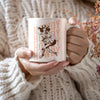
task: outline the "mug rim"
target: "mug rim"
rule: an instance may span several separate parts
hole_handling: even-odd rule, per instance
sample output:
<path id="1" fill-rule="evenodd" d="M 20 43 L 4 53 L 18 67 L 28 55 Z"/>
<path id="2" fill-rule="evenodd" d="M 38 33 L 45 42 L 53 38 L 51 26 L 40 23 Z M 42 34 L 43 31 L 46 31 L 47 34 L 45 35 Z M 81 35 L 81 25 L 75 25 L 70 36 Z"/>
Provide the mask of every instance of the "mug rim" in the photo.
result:
<path id="1" fill-rule="evenodd" d="M 37 19 L 49 20 L 47 19 L 52 20 L 60 19 L 64 19 L 68 20 L 65 18 L 28 18 L 28 20 L 33 19 L 37 20 L 35 19 L 39 20 Z"/>

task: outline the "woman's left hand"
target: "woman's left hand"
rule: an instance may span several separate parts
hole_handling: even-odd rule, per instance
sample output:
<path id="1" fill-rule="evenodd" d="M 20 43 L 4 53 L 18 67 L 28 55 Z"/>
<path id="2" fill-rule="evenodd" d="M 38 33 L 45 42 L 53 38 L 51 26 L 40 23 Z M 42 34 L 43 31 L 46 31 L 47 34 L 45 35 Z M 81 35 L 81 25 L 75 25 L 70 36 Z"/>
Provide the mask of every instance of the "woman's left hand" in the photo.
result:
<path id="1" fill-rule="evenodd" d="M 69 58 L 69 60 L 70 64 L 74 65 L 79 63 L 86 54 L 87 54 L 89 46 L 89 42 L 88 41 L 86 32 L 85 32 L 81 29 L 79 28 L 74 27 L 70 28 L 67 32 L 67 51 Z M 72 24 L 74 23 L 75 25 L 75 21 L 73 20 L 76 20 L 72 18 L 70 21 L 72 22 L 70 23 L 70 22 L 68 23 Z"/>

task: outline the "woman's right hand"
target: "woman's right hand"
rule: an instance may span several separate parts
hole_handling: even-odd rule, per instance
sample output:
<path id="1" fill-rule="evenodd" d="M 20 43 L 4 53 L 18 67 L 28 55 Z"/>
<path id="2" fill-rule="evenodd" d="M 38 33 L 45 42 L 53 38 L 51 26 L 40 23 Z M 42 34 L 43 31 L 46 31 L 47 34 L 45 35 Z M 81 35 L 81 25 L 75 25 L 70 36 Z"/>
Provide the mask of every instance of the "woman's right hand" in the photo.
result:
<path id="1" fill-rule="evenodd" d="M 46 63 L 41 63 L 31 62 L 30 63 L 29 58 L 33 56 L 34 54 L 31 50 L 24 48 L 20 48 L 19 50 L 18 48 L 16 55 L 17 55 L 17 59 L 19 63 L 20 69 L 21 67 L 22 72 L 24 72 L 27 78 L 28 73 L 29 74 L 33 75 L 31 76 L 45 75 L 50 75 L 55 74 L 59 71 L 63 69 L 65 66 L 69 64 L 69 62 L 67 61 L 60 62 L 54 61 Z"/>

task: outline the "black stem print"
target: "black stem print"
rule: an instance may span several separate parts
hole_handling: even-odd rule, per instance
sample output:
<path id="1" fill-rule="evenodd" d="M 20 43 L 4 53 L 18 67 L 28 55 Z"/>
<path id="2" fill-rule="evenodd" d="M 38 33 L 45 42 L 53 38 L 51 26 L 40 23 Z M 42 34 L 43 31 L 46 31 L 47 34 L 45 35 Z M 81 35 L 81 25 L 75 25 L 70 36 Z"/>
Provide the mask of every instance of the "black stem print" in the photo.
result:
<path id="1" fill-rule="evenodd" d="M 50 27 L 45 25 L 41 25 L 43 26 L 38 28 L 40 33 L 41 38 L 42 36 L 43 48 L 41 49 L 42 51 L 42 53 L 40 57 L 43 57 L 46 50 L 50 53 L 55 54 L 57 57 L 57 52 L 54 51 L 50 49 L 50 46 L 54 46 L 55 45 L 57 41 L 54 37 L 50 32 Z"/>

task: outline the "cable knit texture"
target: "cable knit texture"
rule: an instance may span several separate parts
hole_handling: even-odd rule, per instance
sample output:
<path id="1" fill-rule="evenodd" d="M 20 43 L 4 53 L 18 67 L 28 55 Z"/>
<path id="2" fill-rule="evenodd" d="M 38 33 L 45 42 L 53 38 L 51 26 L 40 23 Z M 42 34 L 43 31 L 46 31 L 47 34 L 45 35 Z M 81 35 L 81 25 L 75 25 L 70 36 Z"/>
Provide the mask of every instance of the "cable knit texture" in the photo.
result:
<path id="1" fill-rule="evenodd" d="M 90 59 L 91 49 L 91 45 L 87 55 L 82 61 L 82 62 L 72 67 L 67 67 L 63 70 L 54 75 L 50 76 L 43 76 L 43 78 L 37 77 L 31 77 L 28 81 L 26 80 L 24 75 L 21 71 L 18 65 L 18 63 L 16 59 L 16 56 L 14 57 L 15 52 L 18 48 L 23 47 L 28 47 L 27 42 L 28 32 L 27 27 L 28 29 L 27 20 L 28 18 L 43 17 L 49 17 L 53 18 L 56 17 L 69 19 L 72 15 L 68 15 L 64 10 L 68 9 L 69 11 L 73 12 L 73 15 L 77 13 L 77 19 L 81 21 L 82 22 L 84 21 L 84 17 L 85 15 L 88 20 L 88 12 L 94 12 L 94 9 L 86 5 L 80 0 L 0 0 L 0 61 L 0 100 L 99 100 L 100 98 L 100 77 L 97 72 L 96 69 L 96 64 L 100 64 L 98 60 L 99 59 L 94 58 Z"/>

